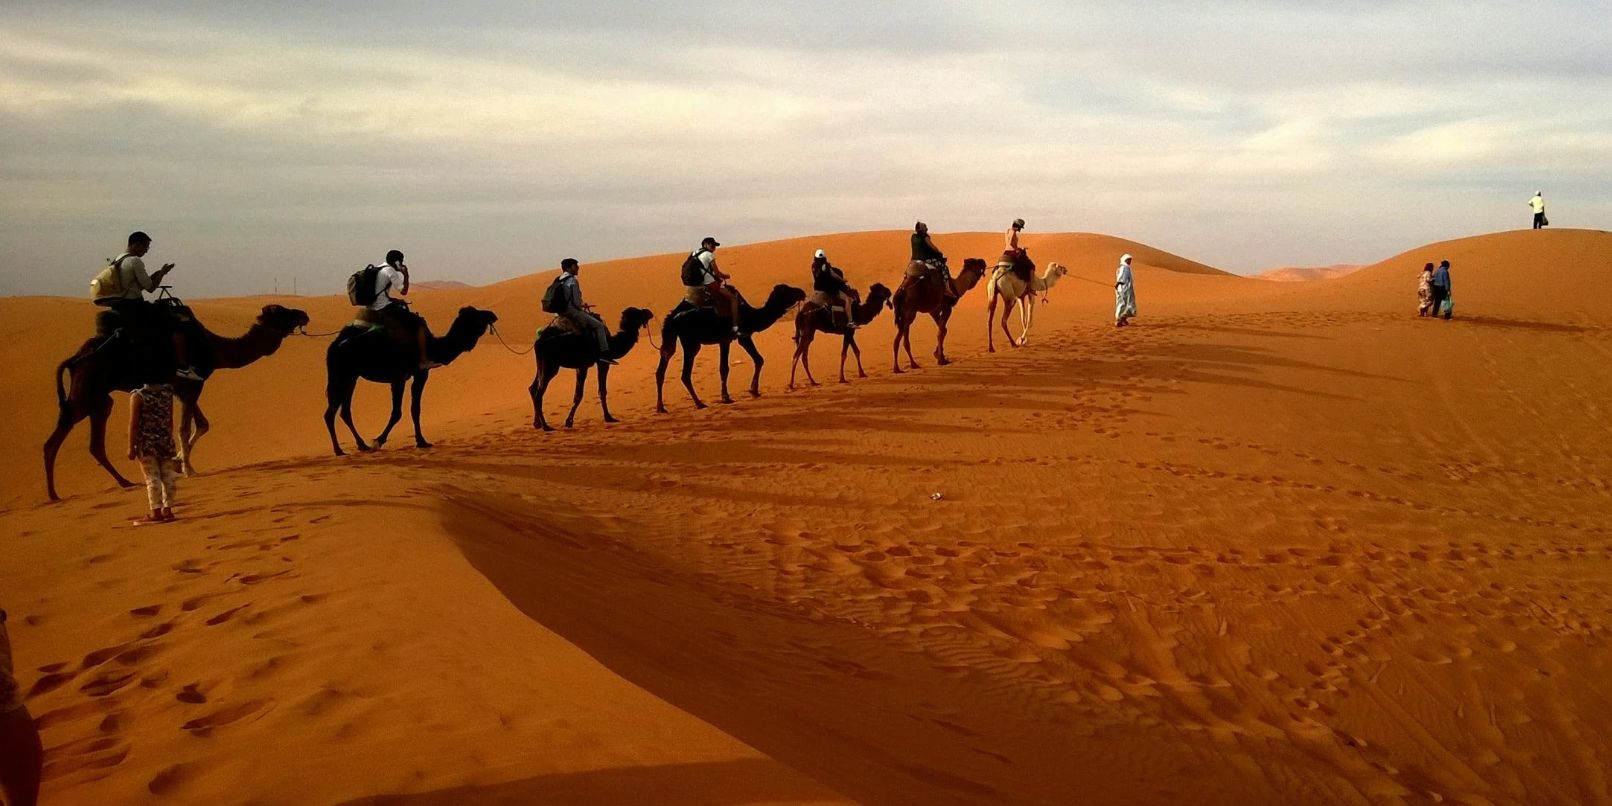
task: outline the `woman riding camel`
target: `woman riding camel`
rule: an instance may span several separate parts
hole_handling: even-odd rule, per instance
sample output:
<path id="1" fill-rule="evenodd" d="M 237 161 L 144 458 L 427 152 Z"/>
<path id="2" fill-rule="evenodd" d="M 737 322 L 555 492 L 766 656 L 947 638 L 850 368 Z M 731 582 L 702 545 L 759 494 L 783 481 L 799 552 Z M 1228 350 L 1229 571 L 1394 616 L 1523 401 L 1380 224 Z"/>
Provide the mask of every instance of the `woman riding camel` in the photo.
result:
<path id="1" fill-rule="evenodd" d="M 927 224 L 918 220 L 911 238 L 911 260 L 928 266 L 941 274 L 945 296 L 955 299 L 959 296 L 948 268 L 944 254 L 935 246 L 930 238 Z M 906 288 L 916 279 L 910 275 L 904 277 L 901 288 Z"/>
<path id="2" fill-rule="evenodd" d="M 857 291 L 848 284 L 842 270 L 832 265 L 826 257 L 824 250 L 817 249 L 812 266 L 813 288 L 829 302 L 841 304 L 849 328 L 854 330 L 857 326 L 853 316 L 852 305 L 859 295 Z"/>

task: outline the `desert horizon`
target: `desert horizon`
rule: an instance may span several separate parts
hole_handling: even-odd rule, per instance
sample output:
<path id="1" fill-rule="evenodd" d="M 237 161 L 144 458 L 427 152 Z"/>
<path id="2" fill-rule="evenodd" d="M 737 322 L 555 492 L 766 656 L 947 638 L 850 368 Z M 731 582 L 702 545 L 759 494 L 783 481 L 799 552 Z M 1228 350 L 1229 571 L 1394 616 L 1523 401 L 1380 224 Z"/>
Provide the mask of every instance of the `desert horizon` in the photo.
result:
<path id="1" fill-rule="evenodd" d="M 715 403 L 715 350 L 701 352 L 692 379 L 712 408 L 696 411 L 675 377 L 667 377 L 667 415 L 653 414 L 655 349 L 643 338 L 608 375 L 615 425 L 602 423 L 592 377 L 571 429 L 536 431 L 528 391 L 534 358 L 510 353 L 493 333 L 431 376 L 421 423 L 434 448 L 414 448 L 406 419 L 383 449 L 333 458 L 322 422 L 326 339 L 290 335 L 271 356 L 210 377 L 202 403 L 213 426 L 192 456 L 201 475 L 179 480 L 178 521 L 135 529 L 144 489 L 118 490 L 88 456 L 82 423 L 57 458 L 62 503 L 45 503 L 38 450 L 55 416 L 50 370 L 92 332 L 94 305 L 74 298 L 0 298 L 13 349 L 0 394 L 13 418 L 0 449 L 13 468 L 0 499 L 0 532 L 10 536 L 0 584 L 19 680 L 46 747 L 41 802 L 485 803 L 980 803 L 1607 802 L 1604 677 L 1609 590 L 1607 420 L 1612 305 L 1603 294 L 1612 234 L 1587 230 L 1510 231 L 1421 246 L 1324 283 L 1245 279 L 1132 241 L 1091 234 L 1026 234 L 1031 258 L 1069 270 L 1038 308 L 1028 344 L 986 352 L 984 291 L 965 293 L 949 323 L 948 367 L 934 364 L 935 325 L 922 315 L 912 330 L 920 369 L 892 374 L 888 309 L 857 333 L 867 377 L 835 384 L 839 337 L 820 333 L 813 345 L 818 386 L 787 391 L 793 316 L 758 334 L 762 396 L 744 395 L 753 366 L 735 349 L 732 406 Z M 721 247 L 722 267 L 752 296 L 778 283 L 810 288 L 810 250 L 822 247 L 856 287 L 898 284 L 908 245 L 893 233 L 856 233 Z M 420 291 L 415 307 L 440 328 L 464 305 L 495 311 L 504 344 L 529 348 L 550 272 L 485 285 Z M 617 311 L 642 305 L 661 317 L 680 296 L 674 258 L 587 262 L 578 279 L 614 329 Z M 188 299 L 210 330 L 234 336 L 272 303 L 305 309 L 311 333 L 334 330 L 353 317 L 345 297 Z M 1416 271 L 1442 258 L 1452 261 L 1454 319 L 1416 317 Z M 1139 315 L 1131 328 L 1113 328 L 1113 272 L 1120 252 L 1134 254 Z M 936 234 L 951 260 L 1001 253 L 1000 233 Z M 374 436 L 389 405 L 382 385 L 362 383 L 353 409 L 362 434 Z M 573 372 L 562 370 L 545 403 L 556 425 L 570 406 Z M 118 395 L 109 438 L 116 466 L 126 431 L 126 395 Z"/>

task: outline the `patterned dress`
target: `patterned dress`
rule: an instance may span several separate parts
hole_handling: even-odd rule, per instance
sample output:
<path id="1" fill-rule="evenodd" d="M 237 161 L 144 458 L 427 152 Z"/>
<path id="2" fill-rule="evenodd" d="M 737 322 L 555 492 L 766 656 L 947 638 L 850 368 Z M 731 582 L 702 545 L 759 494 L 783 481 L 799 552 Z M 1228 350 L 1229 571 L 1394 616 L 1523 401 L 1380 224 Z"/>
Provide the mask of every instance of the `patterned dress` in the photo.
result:
<path id="1" fill-rule="evenodd" d="M 1432 284 L 1433 272 L 1425 269 L 1419 277 L 1418 296 L 1419 300 L 1418 315 L 1423 316 L 1429 315 L 1432 311 Z"/>
<path id="2" fill-rule="evenodd" d="M 166 385 L 149 385 L 134 392 L 141 398 L 141 409 L 134 448 L 137 456 L 169 460 L 175 456 L 176 448 L 173 438 L 172 388 Z"/>

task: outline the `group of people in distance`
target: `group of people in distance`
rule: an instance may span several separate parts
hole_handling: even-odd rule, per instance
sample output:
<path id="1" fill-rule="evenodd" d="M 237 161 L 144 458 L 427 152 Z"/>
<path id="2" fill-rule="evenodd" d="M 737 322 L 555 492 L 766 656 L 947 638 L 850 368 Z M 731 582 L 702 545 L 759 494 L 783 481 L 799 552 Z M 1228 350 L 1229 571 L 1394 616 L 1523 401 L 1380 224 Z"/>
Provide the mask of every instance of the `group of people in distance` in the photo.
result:
<path id="1" fill-rule="evenodd" d="M 1418 317 L 1441 317 L 1446 320 L 1452 319 L 1453 310 L 1453 298 L 1451 289 L 1450 264 L 1449 260 L 1443 260 L 1436 266 L 1430 262 L 1425 265 L 1419 277 L 1418 290 Z"/>

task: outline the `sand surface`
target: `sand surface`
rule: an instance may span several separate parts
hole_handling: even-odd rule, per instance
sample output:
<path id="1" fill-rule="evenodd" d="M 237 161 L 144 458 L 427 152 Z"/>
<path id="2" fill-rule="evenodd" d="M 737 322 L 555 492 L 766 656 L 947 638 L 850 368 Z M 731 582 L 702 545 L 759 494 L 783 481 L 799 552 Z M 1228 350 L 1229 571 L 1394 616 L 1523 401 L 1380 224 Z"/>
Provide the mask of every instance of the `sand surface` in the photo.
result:
<path id="1" fill-rule="evenodd" d="M 655 352 L 643 343 L 610 374 L 615 426 L 602 423 L 591 378 L 574 431 L 534 432 L 526 390 L 533 364 L 492 339 L 433 376 L 425 400 L 426 451 L 401 434 L 376 454 L 330 457 L 322 420 L 324 339 L 295 337 L 257 365 L 216 375 L 202 400 L 214 426 L 194 457 L 204 476 L 181 481 L 181 523 L 132 529 L 144 491 L 118 491 L 88 457 L 82 429 L 64 446 L 57 475 L 66 502 L 46 504 L 38 450 L 55 417 L 50 372 L 90 330 L 92 310 L 78 299 L 0 299 L 8 368 L 0 382 L 9 427 L 0 433 L 0 606 L 9 610 L 19 672 L 47 746 L 45 802 L 867 804 L 1227 803 L 1612 803 L 1612 655 L 1607 648 L 1612 592 L 1612 234 L 1554 229 L 1503 233 L 1422 247 L 1326 283 L 1274 283 L 1238 277 L 1142 245 L 1098 235 L 1028 235 L 1031 256 L 1071 268 L 1040 309 L 1028 347 L 985 353 L 984 293 L 976 289 L 952 319 L 949 367 L 935 367 L 928 317 L 914 327 L 920 371 L 892 375 L 888 311 L 860 335 L 868 378 L 836 385 L 837 338 L 818 337 L 813 370 L 824 386 L 788 392 L 790 322 L 757 339 L 767 359 L 760 400 L 744 395 L 752 365 L 733 367 L 736 404 L 695 411 L 673 377 L 665 416 L 653 415 Z M 754 299 L 777 281 L 807 286 L 811 249 L 824 247 L 857 285 L 898 280 L 906 235 L 886 231 L 723 248 L 721 262 Z M 462 304 L 494 309 L 510 346 L 529 346 L 548 272 L 489 286 L 422 291 L 418 307 L 440 329 Z M 676 299 L 678 255 L 585 265 L 586 296 L 612 315 L 629 304 L 664 313 Z M 237 333 L 271 300 L 307 310 L 318 333 L 350 318 L 344 298 L 197 300 L 196 310 L 218 333 Z M 1457 321 L 1415 318 L 1416 271 L 1432 259 L 1452 260 Z M 1113 265 L 1124 251 L 1135 254 L 1140 317 L 1132 329 L 1111 327 Z M 996 257 L 998 234 L 939 235 L 948 255 Z M 366 434 L 385 422 L 386 392 L 369 384 L 356 404 Z M 716 398 L 715 350 L 705 351 L 694 376 L 703 397 Z M 548 418 L 562 422 L 572 387 L 568 371 L 549 394 Z M 119 396 L 111 446 L 120 455 L 127 405 Z"/>

